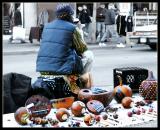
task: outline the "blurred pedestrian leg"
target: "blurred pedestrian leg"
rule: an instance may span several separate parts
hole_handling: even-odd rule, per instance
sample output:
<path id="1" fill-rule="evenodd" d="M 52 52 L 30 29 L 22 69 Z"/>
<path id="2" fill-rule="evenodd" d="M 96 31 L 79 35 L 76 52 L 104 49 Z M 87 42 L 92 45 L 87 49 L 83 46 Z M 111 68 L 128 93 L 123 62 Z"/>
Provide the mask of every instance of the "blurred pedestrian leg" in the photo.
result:
<path id="1" fill-rule="evenodd" d="M 97 40 L 95 41 L 99 42 L 100 42 L 100 41 L 102 37 L 105 32 L 105 26 L 104 22 L 97 22 Z"/>
<path id="2" fill-rule="evenodd" d="M 123 38 L 121 38 L 118 34 L 116 30 L 115 25 L 106 25 L 106 30 L 101 40 L 102 43 L 106 41 L 108 42 L 117 43 L 117 44 L 121 43 L 125 43 L 125 39 L 124 41 Z"/>

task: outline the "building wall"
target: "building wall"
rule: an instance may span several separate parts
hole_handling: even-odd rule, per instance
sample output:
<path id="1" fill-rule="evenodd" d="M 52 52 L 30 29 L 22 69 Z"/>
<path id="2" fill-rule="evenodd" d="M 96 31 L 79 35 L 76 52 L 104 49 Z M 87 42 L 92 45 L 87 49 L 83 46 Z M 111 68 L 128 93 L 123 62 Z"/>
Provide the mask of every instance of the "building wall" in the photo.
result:
<path id="1" fill-rule="evenodd" d="M 55 13 L 56 3 L 52 3 L 54 2 L 50 3 L 37 3 L 37 16 L 39 16 L 41 12 L 47 10 L 49 14 L 49 22 L 53 20 L 55 17 Z"/>
<path id="2" fill-rule="evenodd" d="M 126 3 L 122 2 L 124 3 L 119 3 L 119 7 L 120 13 L 125 14 L 123 15 L 128 15 L 131 9 L 131 3 Z"/>
<path id="3" fill-rule="evenodd" d="M 42 11 L 47 10 L 49 14 L 49 22 L 53 20 L 53 18 L 54 20 L 56 16 L 55 12 L 57 4 L 57 2 L 51 2 L 47 3 L 37 3 L 37 13 L 38 17 L 39 15 Z M 71 6 L 73 6 L 73 8 L 76 9 L 76 3 L 71 3 Z M 76 14 L 76 10 L 75 10 L 75 14 Z"/>
<path id="4" fill-rule="evenodd" d="M 37 3 L 24 3 L 24 26 L 25 28 L 29 28 L 32 27 L 37 26 Z"/>

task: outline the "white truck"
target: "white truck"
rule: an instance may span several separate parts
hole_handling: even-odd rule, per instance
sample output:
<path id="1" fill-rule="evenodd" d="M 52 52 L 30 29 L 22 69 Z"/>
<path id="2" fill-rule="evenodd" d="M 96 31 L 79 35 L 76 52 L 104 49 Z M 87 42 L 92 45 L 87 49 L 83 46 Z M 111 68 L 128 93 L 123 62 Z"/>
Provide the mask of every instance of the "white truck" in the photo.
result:
<path id="1" fill-rule="evenodd" d="M 157 13 L 139 12 L 135 12 L 133 18 L 133 22 L 134 26 L 133 28 L 133 32 L 127 32 L 127 38 L 129 39 L 129 43 L 133 46 L 135 44 L 145 44 L 150 46 L 150 48 L 156 50 L 157 48 L 158 41 L 157 36 L 157 30 L 158 26 Z"/>

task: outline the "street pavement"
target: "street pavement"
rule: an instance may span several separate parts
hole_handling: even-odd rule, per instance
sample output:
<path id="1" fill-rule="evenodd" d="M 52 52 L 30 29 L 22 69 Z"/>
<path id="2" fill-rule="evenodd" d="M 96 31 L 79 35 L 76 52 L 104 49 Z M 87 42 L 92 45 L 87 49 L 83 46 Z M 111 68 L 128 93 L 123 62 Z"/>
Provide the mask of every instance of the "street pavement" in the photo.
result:
<path id="1" fill-rule="evenodd" d="M 94 65 L 92 71 L 93 75 L 93 79 L 95 82 L 96 80 L 95 85 L 100 86 L 107 86 L 105 85 L 113 86 L 113 69 L 116 68 L 127 66 L 138 66 L 152 70 L 157 79 L 157 66 L 156 64 L 157 60 L 156 51 L 152 51 L 148 46 L 141 45 L 132 48 L 128 45 L 124 48 L 117 48 L 115 43 L 105 43 L 108 44 L 104 47 L 101 47 L 97 44 L 91 44 L 91 43 L 87 45 L 89 49 L 92 50 L 95 56 L 95 60 Z M 7 36 L 3 41 L 3 65 L 4 65 L 3 69 L 3 73 L 13 71 L 26 74 L 32 77 L 34 82 L 34 80 L 39 74 L 35 73 L 35 66 L 36 56 L 40 46 L 39 42 L 35 41 L 32 43 L 22 43 L 24 44 L 18 43 L 8 43 Z M 25 66 L 25 71 L 24 68 L 24 64 L 30 66 L 30 68 L 26 67 Z M 22 64 L 21 60 L 24 60 Z"/>
<path id="2" fill-rule="evenodd" d="M 16 44 L 16 42 L 14 43 L 10 43 L 9 41 L 9 37 L 10 39 L 11 35 L 3 35 L 3 56 L 10 56 L 14 57 L 11 59 L 14 59 L 15 67 L 16 68 L 16 66 L 19 66 L 19 68 L 17 67 L 19 70 L 17 70 L 18 73 L 20 69 L 19 59 L 15 56 L 23 57 L 23 55 L 37 55 L 40 45 L 40 44 L 37 40 L 33 40 L 33 43 L 28 42 L 24 43 L 19 43 L 18 40 Z M 100 49 L 104 51 L 104 49 L 112 49 L 117 48 L 115 43 L 108 42 L 107 41 L 106 46 L 102 47 L 100 47 L 98 43 L 88 43 L 88 49 L 93 50 L 98 50 Z M 33 83 L 34 81 L 39 74 L 31 72 L 31 69 L 30 72 L 29 70 L 24 73 L 28 75 L 30 74 L 32 77 Z M 98 84 L 97 82 L 97 85 L 104 86 L 105 84 L 101 79 Z M 96 72 L 93 71 L 93 77 L 96 77 L 92 79 L 95 79 L 93 80 L 97 79 L 97 75 Z M 9 69 L 5 67 L 4 67 L 3 71 L 5 72 L 7 69 L 7 73 Z M 130 48 L 129 44 L 128 46 L 127 44 L 125 48 Z M 32 56 L 31 60 L 35 61 L 36 60 L 32 58 L 35 56 Z M 15 63 L 16 59 L 18 59 L 17 62 L 18 63 Z M 27 63 L 25 64 L 28 64 L 29 60 L 25 62 Z M 34 66 L 32 62 L 30 65 Z M 109 83 L 110 86 L 113 86 L 111 85 L 113 84 Z M 9 64 L 11 63 L 12 65 L 12 62 L 9 62 Z M 108 78 L 109 79 L 112 77 Z M 29 57 L 28 59 L 30 59 Z M 7 64 L 6 66 L 8 66 Z M 15 68 L 14 70 L 16 70 Z M 29 71 L 30 73 L 28 73 Z M 101 62 L 101 59 L 100 60 Z M 5 65 L 5 62 L 4 63 Z"/>

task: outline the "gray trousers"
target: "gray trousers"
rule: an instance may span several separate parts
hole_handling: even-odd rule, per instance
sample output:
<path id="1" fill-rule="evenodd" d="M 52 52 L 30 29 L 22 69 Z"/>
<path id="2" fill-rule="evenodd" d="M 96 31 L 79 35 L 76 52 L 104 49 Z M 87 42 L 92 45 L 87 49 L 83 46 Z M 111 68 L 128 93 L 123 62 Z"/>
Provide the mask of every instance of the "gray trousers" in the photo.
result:
<path id="1" fill-rule="evenodd" d="M 110 41 L 113 42 L 120 43 L 121 41 L 121 40 L 117 32 L 115 24 L 113 25 L 106 25 L 105 28 L 105 34 L 104 32 L 102 39 L 101 37 L 101 42 L 104 42 L 106 39 L 108 42 L 110 37 Z"/>
<path id="2" fill-rule="evenodd" d="M 98 35 L 97 36 L 97 40 L 96 38 L 97 42 L 100 42 L 100 40 L 105 32 L 105 23 L 103 22 L 97 22 L 96 24 L 96 28 Z"/>
<path id="3" fill-rule="evenodd" d="M 83 29 L 84 32 L 89 33 L 89 27 L 90 23 L 85 23 L 85 25 Z"/>

